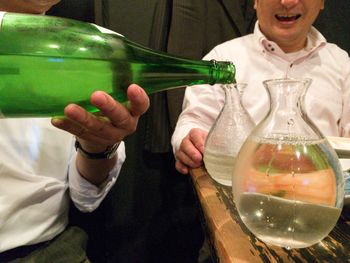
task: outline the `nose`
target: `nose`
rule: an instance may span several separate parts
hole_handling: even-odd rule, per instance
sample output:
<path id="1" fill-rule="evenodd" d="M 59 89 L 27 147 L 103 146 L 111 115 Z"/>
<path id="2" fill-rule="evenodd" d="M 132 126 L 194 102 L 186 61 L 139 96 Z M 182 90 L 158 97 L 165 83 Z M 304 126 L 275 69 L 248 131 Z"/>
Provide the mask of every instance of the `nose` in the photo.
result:
<path id="1" fill-rule="evenodd" d="M 287 8 L 291 8 L 298 4 L 299 2 L 299 0 L 281 0 L 281 4 L 285 7 Z"/>

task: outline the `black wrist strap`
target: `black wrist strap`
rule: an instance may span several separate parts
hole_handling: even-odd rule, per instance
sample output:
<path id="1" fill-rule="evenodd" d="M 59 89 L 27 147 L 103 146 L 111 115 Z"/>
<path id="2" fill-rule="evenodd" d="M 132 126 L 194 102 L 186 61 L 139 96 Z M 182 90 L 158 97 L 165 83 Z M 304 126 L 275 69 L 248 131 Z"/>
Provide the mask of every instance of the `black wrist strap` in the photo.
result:
<path id="1" fill-rule="evenodd" d="M 87 151 L 83 149 L 79 141 L 77 139 L 75 142 L 75 149 L 83 156 L 88 159 L 110 159 L 114 157 L 119 146 L 120 142 L 115 144 L 111 146 L 108 146 L 105 151 L 97 153 L 92 153 Z"/>

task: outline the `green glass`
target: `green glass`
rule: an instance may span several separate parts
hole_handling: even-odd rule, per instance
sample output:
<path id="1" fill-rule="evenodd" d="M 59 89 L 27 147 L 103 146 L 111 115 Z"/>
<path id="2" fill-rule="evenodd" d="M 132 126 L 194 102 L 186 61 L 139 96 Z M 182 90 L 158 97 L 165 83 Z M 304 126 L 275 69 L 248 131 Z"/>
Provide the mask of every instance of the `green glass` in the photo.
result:
<path id="1" fill-rule="evenodd" d="M 0 32 L 0 111 L 4 117 L 38 117 L 62 115 L 64 107 L 70 103 L 75 103 L 80 105 L 90 112 L 98 111 L 89 102 L 89 97 L 93 91 L 100 90 L 107 92 L 120 102 L 125 102 L 127 98 L 125 92 L 130 83 L 138 83 L 149 94 L 186 85 L 203 84 L 228 83 L 235 82 L 235 66 L 230 62 L 224 62 L 193 60 L 177 57 L 141 46 L 114 32 L 106 32 L 94 24 L 56 17 L 10 13 L 2 13 L 2 22 Z"/>

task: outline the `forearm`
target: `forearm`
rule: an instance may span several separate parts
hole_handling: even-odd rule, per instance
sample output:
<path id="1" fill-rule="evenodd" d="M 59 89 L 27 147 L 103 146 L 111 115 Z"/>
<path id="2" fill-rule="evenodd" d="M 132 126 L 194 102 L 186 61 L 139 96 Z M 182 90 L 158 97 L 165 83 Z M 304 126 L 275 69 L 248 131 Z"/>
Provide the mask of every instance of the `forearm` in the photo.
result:
<path id="1" fill-rule="evenodd" d="M 99 186 L 104 182 L 115 165 L 117 160 L 117 156 L 112 157 L 114 158 L 108 159 L 89 159 L 83 156 L 79 153 L 77 155 L 76 162 L 76 166 L 79 173 L 84 178 L 91 183 L 97 186 Z"/>
<path id="2" fill-rule="evenodd" d="M 76 168 L 80 175 L 85 179 L 92 184 L 99 186 L 104 182 L 113 168 L 117 162 L 118 155 L 117 155 L 120 142 L 113 145 L 108 146 L 104 146 L 100 144 L 92 144 L 86 141 L 76 139 L 75 146 L 77 151 L 76 164 Z"/>
<path id="3" fill-rule="evenodd" d="M 93 212 L 100 204 L 113 186 L 117 180 L 126 157 L 124 144 L 122 141 L 117 150 L 116 156 L 112 159 L 108 160 L 83 160 L 84 156 L 80 156 L 79 150 L 72 158 L 69 168 L 69 186 L 70 196 L 75 205 L 80 211 L 87 212 Z M 112 166 L 109 162 L 115 159 L 114 167 L 110 168 Z"/>

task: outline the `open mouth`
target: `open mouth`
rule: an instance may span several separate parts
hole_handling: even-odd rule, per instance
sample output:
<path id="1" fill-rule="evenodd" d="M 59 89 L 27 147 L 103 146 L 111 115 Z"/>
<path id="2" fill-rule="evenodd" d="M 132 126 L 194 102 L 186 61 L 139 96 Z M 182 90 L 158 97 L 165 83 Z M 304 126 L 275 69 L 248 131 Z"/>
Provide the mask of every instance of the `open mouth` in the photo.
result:
<path id="1" fill-rule="evenodd" d="M 298 20 L 301 16 L 302 15 L 298 14 L 296 15 L 275 15 L 275 17 L 278 21 L 285 22 L 290 22 Z"/>

